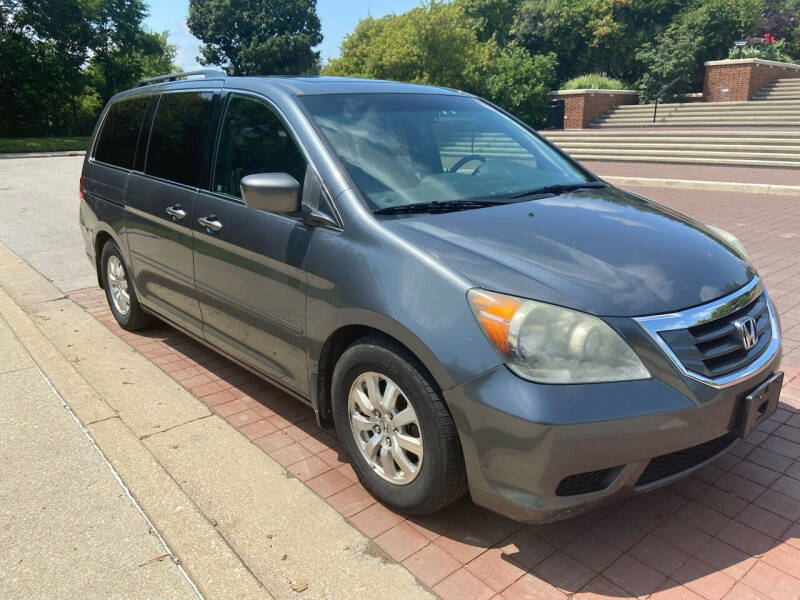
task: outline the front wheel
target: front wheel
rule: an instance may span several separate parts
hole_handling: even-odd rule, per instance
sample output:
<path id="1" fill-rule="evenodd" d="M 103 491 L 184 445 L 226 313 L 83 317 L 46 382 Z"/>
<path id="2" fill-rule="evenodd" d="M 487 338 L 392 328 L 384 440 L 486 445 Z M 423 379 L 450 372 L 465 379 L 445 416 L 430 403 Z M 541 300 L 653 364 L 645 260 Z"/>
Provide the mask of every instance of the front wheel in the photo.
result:
<path id="1" fill-rule="evenodd" d="M 462 453 L 454 423 L 442 399 L 419 361 L 404 348 L 393 342 L 376 337 L 360 341 L 346 350 L 337 362 L 333 375 L 332 392 L 334 419 L 338 436 L 350 455 L 355 470 L 365 488 L 385 504 L 404 512 L 417 515 L 428 514 L 446 506 L 464 494 L 466 479 Z"/>

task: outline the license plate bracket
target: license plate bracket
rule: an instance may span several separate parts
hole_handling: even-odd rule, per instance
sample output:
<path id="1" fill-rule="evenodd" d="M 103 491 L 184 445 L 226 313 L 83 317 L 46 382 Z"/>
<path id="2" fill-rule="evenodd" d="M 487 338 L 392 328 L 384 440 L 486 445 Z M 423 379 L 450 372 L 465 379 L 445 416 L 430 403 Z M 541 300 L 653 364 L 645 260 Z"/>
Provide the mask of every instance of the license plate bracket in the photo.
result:
<path id="1" fill-rule="evenodd" d="M 742 438 L 746 437 L 761 423 L 776 412 L 784 376 L 783 372 L 778 372 L 772 376 L 747 395 L 742 402 L 740 425 L 735 433 Z"/>

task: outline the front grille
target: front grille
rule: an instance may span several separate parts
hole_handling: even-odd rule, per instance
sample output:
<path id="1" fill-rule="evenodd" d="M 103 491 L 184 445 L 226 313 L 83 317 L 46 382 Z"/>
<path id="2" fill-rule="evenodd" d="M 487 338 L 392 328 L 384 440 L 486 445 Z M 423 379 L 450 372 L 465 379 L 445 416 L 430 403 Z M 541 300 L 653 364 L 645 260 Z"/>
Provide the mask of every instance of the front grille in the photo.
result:
<path id="1" fill-rule="evenodd" d="M 608 487 L 616 475 L 619 471 L 619 467 L 615 467 L 572 475 L 565 478 L 560 482 L 556 490 L 556 496 L 570 496 L 600 491 Z"/>
<path id="2" fill-rule="evenodd" d="M 709 459 L 723 451 L 735 441 L 736 436 L 728 433 L 720 437 L 698 445 L 678 451 L 653 458 L 649 463 L 637 481 L 636 486 L 641 486 L 661 480 L 691 468 Z"/>
<path id="3" fill-rule="evenodd" d="M 771 337 L 771 321 L 765 294 L 763 293 L 743 307 L 712 321 L 684 329 L 677 329 L 658 332 L 684 367 L 688 370 L 710 378 L 720 377 L 744 368 L 763 354 L 769 345 Z M 738 319 L 753 318 L 756 324 L 757 342 L 751 349 L 744 349 L 741 337 L 734 324 Z"/>

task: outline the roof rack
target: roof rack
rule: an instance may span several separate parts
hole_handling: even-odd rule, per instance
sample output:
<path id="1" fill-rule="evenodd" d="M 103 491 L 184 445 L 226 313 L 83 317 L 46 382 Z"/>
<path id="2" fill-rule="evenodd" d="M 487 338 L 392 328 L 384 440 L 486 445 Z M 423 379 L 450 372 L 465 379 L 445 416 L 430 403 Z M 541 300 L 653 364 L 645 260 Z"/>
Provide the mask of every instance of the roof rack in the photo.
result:
<path id="1" fill-rule="evenodd" d="M 205 70 L 200 70 L 174 73 L 152 77 L 141 80 L 137 83 L 137 87 L 172 81 L 192 76 L 202 76 L 206 79 L 222 79 L 226 77 L 225 72 L 217 70 L 207 69 Z"/>

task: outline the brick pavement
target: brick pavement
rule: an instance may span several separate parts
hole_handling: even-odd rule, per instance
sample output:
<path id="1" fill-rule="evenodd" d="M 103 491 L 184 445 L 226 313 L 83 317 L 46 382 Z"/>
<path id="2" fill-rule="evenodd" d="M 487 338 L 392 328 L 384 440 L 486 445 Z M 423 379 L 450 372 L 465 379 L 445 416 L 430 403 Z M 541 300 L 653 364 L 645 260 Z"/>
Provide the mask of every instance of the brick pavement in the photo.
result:
<path id="1" fill-rule="evenodd" d="M 800 367 L 800 198 L 751 194 L 738 194 L 697 190 L 657 188 L 629 188 L 635 192 L 678 210 L 703 222 L 723 228 L 735 235 L 741 240 L 764 281 L 780 315 L 783 335 L 784 362 Z"/>
<path id="2" fill-rule="evenodd" d="M 120 329 L 108 309 L 101 289 L 86 289 L 69 295 L 117 335 L 146 356 L 309 487 L 387 553 L 445 599 L 583 599 L 641 597 L 655 600 L 704 598 L 708 600 L 800 600 L 800 356 L 796 350 L 800 342 L 800 217 L 792 199 L 742 196 L 657 189 L 638 190 L 708 222 L 728 229 L 743 240 L 782 312 L 788 353 L 785 384 L 778 412 L 728 454 L 679 483 L 548 526 L 525 526 L 484 510 L 465 498 L 446 510 L 428 517 L 407 519 L 374 501 L 358 482 L 332 434 L 318 429 L 311 409 L 166 325 L 134 334 Z"/>

